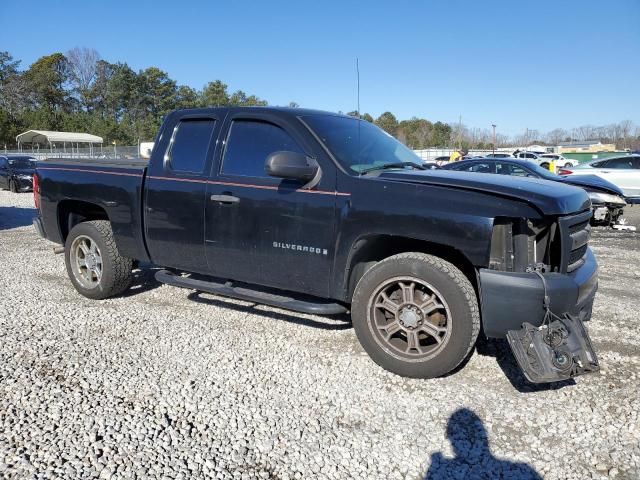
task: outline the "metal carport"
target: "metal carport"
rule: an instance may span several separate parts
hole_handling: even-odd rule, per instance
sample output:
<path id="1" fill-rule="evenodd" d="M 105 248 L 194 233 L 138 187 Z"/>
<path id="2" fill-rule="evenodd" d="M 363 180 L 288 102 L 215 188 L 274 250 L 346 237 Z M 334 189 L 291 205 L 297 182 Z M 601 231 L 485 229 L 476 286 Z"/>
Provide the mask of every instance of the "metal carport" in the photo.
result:
<path id="1" fill-rule="evenodd" d="M 48 145 L 52 153 L 56 148 L 56 144 L 62 144 L 63 152 L 67 154 L 67 144 L 69 144 L 72 155 L 74 152 L 74 143 L 77 153 L 80 144 L 88 144 L 90 156 L 92 155 L 94 145 L 98 144 L 102 147 L 103 138 L 92 134 L 75 132 L 64 132 L 37 130 L 30 130 L 16 136 L 19 151 L 23 150 L 22 146 L 25 144 L 31 144 L 31 148 L 32 152 L 39 151 L 41 144 Z"/>

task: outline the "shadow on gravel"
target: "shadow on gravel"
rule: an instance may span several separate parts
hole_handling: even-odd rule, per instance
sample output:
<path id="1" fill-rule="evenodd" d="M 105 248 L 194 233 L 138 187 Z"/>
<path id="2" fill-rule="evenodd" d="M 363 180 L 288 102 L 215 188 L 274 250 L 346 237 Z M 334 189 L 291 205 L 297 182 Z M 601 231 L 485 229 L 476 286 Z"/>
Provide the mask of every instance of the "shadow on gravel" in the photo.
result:
<path id="1" fill-rule="evenodd" d="M 440 451 L 431 455 L 429 468 L 425 475 L 424 480 L 442 480 L 471 478 L 476 479 L 494 479 L 498 478 L 542 480 L 541 475 L 530 465 L 497 458 L 492 455 L 490 448 L 488 435 L 481 419 L 471 410 L 463 408 L 454 412 L 449 419 L 446 431 L 447 437 L 450 442 L 455 455 L 455 458 L 446 458 Z"/>
<path id="2" fill-rule="evenodd" d="M 134 270 L 134 276 L 132 284 L 130 288 L 119 297 L 125 298 L 155 289 L 163 285 L 155 279 L 155 274 L 160 268 L 152 266 L 148 264 L 141 264 L 138 268 Z"/>
<path id="3" fill-rule="evenodd" d="M 551 383 L 539 384 L 530 383 L 525 377 L 517 363 L 506 340 L 499 340 L 495 339 L 489 340 L 479 338 L 476 349 L 480 355 L 490 356 L 495 357 L 498 364 L 514 388 L 521 393 L 529 393 L 552 390 L 557 390 L 566 387 L 576 385 L 576 382 L 572 379 L 564 381 Z"/>
<path id="4" fill-rule="evenodd" d="M 4 230 L 16 228 L 24 226 L 31 225 L 33 217 L 36 215 L 35 209 L 31 208 L 12 207 L 0 206 L 0 230 Z"/>
<path id="5" fill-rule="evenodd" d="M 225 301 L 224 297 L 208 298 L 202 297 L 202 292 L 193 292 L 188 295 L 188 299 L 200 303 L 223 308 L 231 309 L 239 312 L 259 315 L 277 320 L 283 320 L 291 323 L 309 327 L 327 330 L 344 330 L 352 328 L 349 315 L 337 315 L 329 317 L 333 320 L 338 320 L 343 323 L 326 323 L 313 319 L 295 316 L 296 315 L 253 308 L 262 305 L 257 303 L 248 306 L 240 305 L 230 302 Z"/>

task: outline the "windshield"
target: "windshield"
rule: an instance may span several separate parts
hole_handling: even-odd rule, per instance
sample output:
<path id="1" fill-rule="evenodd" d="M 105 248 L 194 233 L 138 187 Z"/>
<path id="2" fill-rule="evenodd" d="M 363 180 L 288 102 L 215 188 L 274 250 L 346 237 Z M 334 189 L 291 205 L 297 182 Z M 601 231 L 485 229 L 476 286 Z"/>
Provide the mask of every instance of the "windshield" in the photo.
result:
<path id="1" fill-rule="evenodd" d="M 422 160 L 415 153 L 384 131 L 369 122 L 353 118 L 328 115 L 304 116 L 305 121 L 342 165 L 357 174 L 373 168 L 393 164 L 403 164 L 396 168 L 405 168 L 411 164 L 415 164 L 418 168 L 422 168 Z"/>
<path id="2" fill-rule="evenodd" d="M 35 166 L 35 159 L 31 158 L 12 158 L 14 159 L 9 158 L 8 161 L 9 165 L 14 169 L 20 170 L 25 169 L 25 170 L 29 169 L 33 169 Z"/>

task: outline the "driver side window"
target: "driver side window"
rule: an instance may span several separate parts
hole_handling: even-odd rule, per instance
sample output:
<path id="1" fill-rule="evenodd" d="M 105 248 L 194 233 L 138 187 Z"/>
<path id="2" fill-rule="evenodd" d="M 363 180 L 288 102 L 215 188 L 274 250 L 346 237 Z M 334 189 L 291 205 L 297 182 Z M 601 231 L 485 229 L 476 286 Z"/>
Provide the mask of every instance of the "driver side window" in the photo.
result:
<path id="1" fill-rule="evenodd" d="M 273 124 L 256 120 L 234 120 L 231 125 L 227 140 L 222 167 L 222 173 L 226 175 L 254 177 L 268 177 L 265 171 L 265 162 L 268 156 L 277 151 L 290 151 L 304 154 L 303 150 L 291 136 L 283 129 Z"/>

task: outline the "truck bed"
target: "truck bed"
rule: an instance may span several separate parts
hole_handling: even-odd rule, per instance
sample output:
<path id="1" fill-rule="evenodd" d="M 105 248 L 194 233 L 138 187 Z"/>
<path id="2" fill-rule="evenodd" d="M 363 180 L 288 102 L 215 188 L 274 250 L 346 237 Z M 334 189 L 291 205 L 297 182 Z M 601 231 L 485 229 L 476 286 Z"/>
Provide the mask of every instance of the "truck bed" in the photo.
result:
<path id="1" fill-rule="evenodd" d="M 121 168 L 146 168 L 148 164 L 148 160 L 143 158 L 129 159 L 108 159 L 86 158 L 48 158 L 37 162 L 40 165 L 49 165 L 53 164 L 68 165 L 75 167 L 96 167 Z"/>
<path id="2" fill-rule="evenodd" d="M 143 237 L 142 200 L 142 189 L 148 162 L 142 159 L 51 158 L 37 162 L 36 171 L 39 181 L 43 227 L 48 239 L 61 245 L 67 233 L 76 220 L 76 212 L 79 204 L 88 203 L 103 211 L 102 216 L 110 220 L 116 243 L 122 255 L 147 261 L 148 257 Z"/>

